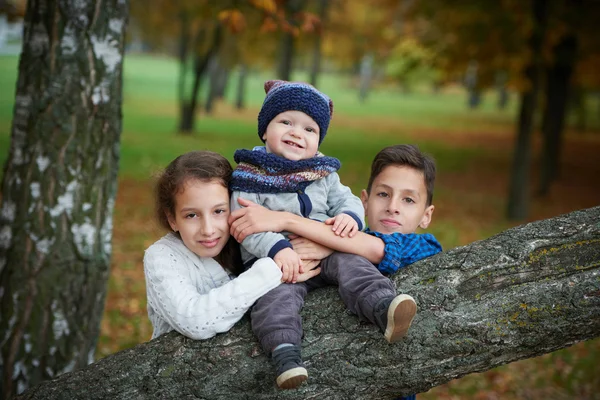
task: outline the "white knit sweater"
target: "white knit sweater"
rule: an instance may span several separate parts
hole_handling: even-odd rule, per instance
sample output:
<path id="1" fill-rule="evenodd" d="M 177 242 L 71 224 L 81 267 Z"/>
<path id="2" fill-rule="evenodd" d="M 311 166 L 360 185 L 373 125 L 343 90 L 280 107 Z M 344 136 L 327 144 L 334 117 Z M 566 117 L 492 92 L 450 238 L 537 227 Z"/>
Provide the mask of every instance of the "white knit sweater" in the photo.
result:
<path id="1" fill-rule="evenodd" d="M 236 277 L 231 276 L 214 259 L 199 257 L 188 249 L 178 237 L 170 233 L 157 241 L 145 251 L 144 264 L 147 292 L 147 305 L 149 318 L 154 328 L 152 339 L 173 330 L 193 339 L 206 339 L 214 336 L 218 333 L 227 331 L 238 321 L 257 299 L 280 284 L 282 273 L 271 258 L 260 259 L 247 271 Z"/>

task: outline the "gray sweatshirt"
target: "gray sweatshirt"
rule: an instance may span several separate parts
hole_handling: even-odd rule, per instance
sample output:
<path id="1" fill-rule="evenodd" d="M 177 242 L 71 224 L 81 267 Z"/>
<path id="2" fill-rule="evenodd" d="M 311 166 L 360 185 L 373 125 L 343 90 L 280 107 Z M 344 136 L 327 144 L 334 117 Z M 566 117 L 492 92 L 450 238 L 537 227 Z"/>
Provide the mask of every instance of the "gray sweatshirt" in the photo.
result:
<path id="1" fill-rule="evenodd" d="M 238 196 L 256 203 L 274 211 L 286 211 L 315 220 L 322 222 L 341 213 L 346 213 L 357 221 L 359 230 L 364 228 L 364 210 L 361 200 L 353 194 L 349 188 L 341 183 L 338 174 L 334 172 L 326 177 L 315 181 L 308 186 L 305 191 L 271 194 L 234 191 L 231 197 L 231 211 L 241 208 L 237 200 Z M 241 244 L 242 262 L 247 263 L 257 258 L 269 257 L 273 258 L 281 249 L 292 247 L 288 240 L 289 233 L 262 232 L 248 236 Z"/>

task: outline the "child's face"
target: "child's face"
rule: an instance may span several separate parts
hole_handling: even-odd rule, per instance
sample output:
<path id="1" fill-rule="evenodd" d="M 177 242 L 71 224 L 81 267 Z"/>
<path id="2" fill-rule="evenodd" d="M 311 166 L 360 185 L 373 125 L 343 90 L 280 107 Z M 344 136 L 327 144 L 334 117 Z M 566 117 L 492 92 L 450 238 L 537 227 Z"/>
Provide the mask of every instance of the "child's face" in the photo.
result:
<path id="1" fill-rule="evenodd" d="M 185 183 L 184 190 L 176 194 L 175 205 L 175 215 L 169 216 L 169 222 L 172 229 L 179 233 L 184 243 L 192 252 L 201 257 L 214 257 L 219 254 L 227 242 L 230 235 L 229 231 L 228 218 L 230 212 L 229 205 L 229 194 L 227 188 L 220 182 L 216 180 L 210 181 L 204 181 L 193 179 Z"/>
<path id="2" fill-rule="evenodd" d="M 370 193 L 363 190 L 361 195 L 370 230 L 388 234 L 396 232 L 406 234 L 415 232 L 418 227 L 425 228 L 430 224 L 434 205 L 427 206 L 427 192 L 423 173 L 411 167 L 391 165 L 384 168 L 378 176 L 373 181 Z"/>
<path id="3" fill-rule="evenodd" d="M 311 158 L 316 155 L 318 149 L 320 133 L 318 124 L 309 116 L 301 111 L 287 111 L 277 115 L 269 124 L 263 137 L 266 143 L 267 152 L 272 153 L 290 160 L 296 161 Z"/>

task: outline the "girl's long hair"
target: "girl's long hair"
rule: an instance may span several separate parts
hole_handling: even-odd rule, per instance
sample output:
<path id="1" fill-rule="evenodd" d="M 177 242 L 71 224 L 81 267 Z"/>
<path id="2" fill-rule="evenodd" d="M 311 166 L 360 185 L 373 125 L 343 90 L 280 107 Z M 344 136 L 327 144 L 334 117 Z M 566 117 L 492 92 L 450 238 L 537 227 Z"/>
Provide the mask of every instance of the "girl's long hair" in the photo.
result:
<path id="1" fill-rule="evenodd" d="M 193 151 L 183 154 L 172 161 L 158 177 L 155 189 L 155 213 L 159 225 L 168 231 L 173 232 L 169 223 L 168 216 L 175 215 L 175 198 L 177 193 L 183 190 L 184 186 L 188 180 L 193 179 L 204 181 L 218 181 L 229 190 L 229 185 L 233 170 L 228 160 L 219 154 L 209 151 Z M 231 235 L 229 240 L 215 259 L 222 266 L 233 274 L 238 275 L 243 272 L 243 268 L 239 245 Z"/>

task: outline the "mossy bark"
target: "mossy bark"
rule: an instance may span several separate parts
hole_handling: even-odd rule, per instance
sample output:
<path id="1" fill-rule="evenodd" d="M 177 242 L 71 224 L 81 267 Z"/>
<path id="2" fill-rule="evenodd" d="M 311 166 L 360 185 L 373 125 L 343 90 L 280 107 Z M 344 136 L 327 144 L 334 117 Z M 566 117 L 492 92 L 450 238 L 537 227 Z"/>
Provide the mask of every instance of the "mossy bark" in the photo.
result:
<path id="1" fill-rule="evenodd" d="M 111 253 L 112 215 L 116 191 L 121 121 L 123 39 L 127 18 L 127 0 L 98 1 L 28 0 L 22 49 L 20 60 L 9 157 L 4 170 L 0 211 L 0 397 L 6 398 L 42 381 L 87 365 L 92 362 L 102 314 Z"/>
<path id="2" fill-rule="evenodd" d="M 185 398 L 226 399 L 320 398 L 325 399 L 386 399 L 402 394 L 423 392 L 433 387 L 470 373 L 487 370 L 506 363 L 551 352 L 600 335 L 600 206 L 510 229 L 491 238 L 445 252 L 407 267 L 393 277 L 399 292 L 413 294 L 420 308 L 406 339 L 394 345 L 387 344 L 374 326 L 361 323 L 346 311 L 334 287 L 309 293 L 303 313 L 304 327 L 303 354 L 309 373 L 309 381 L 298 390 L 282 392 L 275 388 L 273 367 L 259 349 L 246 318 L 229 332 L 206 341 L 193 341 L 174 332 L 105 358 L 84 369 L 41 384 L 22 395 L 21 399 L 57 399 L 66 398 L 106 399 Z"/>

